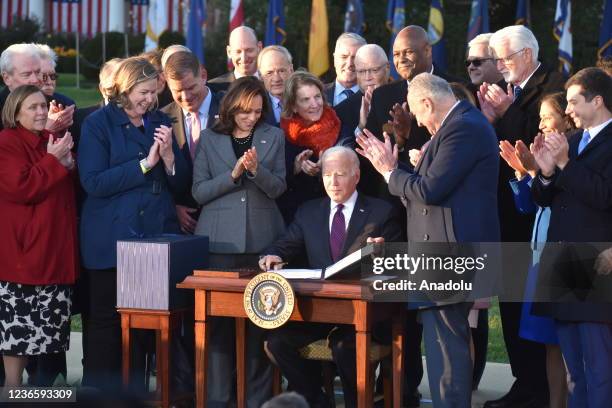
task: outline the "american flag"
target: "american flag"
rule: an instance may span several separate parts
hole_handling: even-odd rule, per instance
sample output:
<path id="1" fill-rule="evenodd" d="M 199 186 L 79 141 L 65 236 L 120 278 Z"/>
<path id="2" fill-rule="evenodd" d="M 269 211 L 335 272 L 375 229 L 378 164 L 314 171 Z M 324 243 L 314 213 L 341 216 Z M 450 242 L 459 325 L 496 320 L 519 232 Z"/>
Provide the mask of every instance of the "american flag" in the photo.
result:
<path id="1" fill-rule="evenodd" d="M 97 33 L 109 31 L 108 30 L 109 0 L 53 0 L 49 2 L 49 32 L 63 32 L 74 33 L 78 32 L 82 35 L 89 37 L 94 37 Z"/>
<path id="2" fill-rule="evenodd" d="M 137 34 L 146 33 L 147 15 L 149 4 L 149 0 L 131 0 L 130 17 L 130 24 L 132 33 Z"/>
<path id="3" fill-rule="evenodd" d="M 29 0 L 0 0 L 0 27 L 7 27 L 11 26 L 16 19 L 24 19 L 28 16 L 29 6 Z"/>

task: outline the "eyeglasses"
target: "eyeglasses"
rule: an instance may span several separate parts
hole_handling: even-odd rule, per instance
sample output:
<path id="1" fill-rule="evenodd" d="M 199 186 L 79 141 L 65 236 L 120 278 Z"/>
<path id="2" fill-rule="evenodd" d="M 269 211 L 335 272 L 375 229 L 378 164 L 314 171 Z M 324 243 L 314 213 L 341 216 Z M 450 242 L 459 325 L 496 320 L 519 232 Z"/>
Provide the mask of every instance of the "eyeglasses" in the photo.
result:
<path id="1" fill-rule="evenodd" d="M 485 61 L 492 60 L 494 59 L 492 58 L 475 58 L 473 59 L 468 59 L 465 61 L 465 65 L 467 69 L 472 63 L 474 67 L 478 67 L 482 65 Z"/>
<path id="2" fill-rule="evenodd" d="M 375 67 L 367 69 L 356 70 L 356 73 L 359 75 L 367 75 L 365 74 L 371 75 L 375 75 L 379 73 L 387 64 L 384 64 L 377 67 Z"/>
<path id="3" fill-rule="evenodd" d="M 42 73 L 42 81 L 45 82 L 49 81 L 53 81 L 57 80 L 58 76 L 59 75 L 55 73 L 49 74 Z"/>
<path id="4" fill-rule="evenodd" d="M 523 48 L 523 49 L 517 51 L 505 57 L 499 58 L 495 58 L 494 61 L 496 64 L 500 62 L 505 65 L 506 65 L 512 62 L 512 57 L 524 51 L 527 48 Z"/>

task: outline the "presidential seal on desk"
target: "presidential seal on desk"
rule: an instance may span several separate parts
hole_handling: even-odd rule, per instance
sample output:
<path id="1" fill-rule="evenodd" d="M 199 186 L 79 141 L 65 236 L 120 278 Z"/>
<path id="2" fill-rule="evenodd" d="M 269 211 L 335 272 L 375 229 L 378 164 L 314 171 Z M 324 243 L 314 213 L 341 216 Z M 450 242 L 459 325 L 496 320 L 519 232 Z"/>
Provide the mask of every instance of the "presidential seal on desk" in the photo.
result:
<path id="1" fill-rule="evenodd" d="M 273 329 L 281 326 L 288 321 L 293 311 L 295 299 L 294 292 L 289 282 L 283 277 L 276 273 L 270 272 L 266 272 L 257 275 L 248 283 L 245 289 L 243 298 L 244 308 L 248 318 L 257 326 L 267 329 Z"/>

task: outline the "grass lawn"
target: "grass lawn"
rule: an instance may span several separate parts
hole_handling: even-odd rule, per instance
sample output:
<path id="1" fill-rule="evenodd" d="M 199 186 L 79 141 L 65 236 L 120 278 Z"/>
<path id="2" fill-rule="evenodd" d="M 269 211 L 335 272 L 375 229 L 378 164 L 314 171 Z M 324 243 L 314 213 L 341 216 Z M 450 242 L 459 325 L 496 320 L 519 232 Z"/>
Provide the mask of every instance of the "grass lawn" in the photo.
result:
<path id="1" fill-rule="evenodd" d="M 76 74 L 60 73 L 59 75 L 57 87 L 56 91 L 69 97 L 75 100 L 77 107 L 82 108 L 96 104 L 102 99 L 98 90 L 98 82 L 87 81 L 81 74 L 80 88 L 76 88 Z"/>

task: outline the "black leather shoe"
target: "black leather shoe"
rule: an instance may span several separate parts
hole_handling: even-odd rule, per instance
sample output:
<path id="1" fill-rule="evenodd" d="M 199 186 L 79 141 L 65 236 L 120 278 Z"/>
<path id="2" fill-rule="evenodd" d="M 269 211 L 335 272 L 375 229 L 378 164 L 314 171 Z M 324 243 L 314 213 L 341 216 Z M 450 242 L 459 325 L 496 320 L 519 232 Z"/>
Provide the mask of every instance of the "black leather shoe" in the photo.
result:
<path id="1" fill-rule="evenodd" d="M 509 392 L 509 393 L 498 399 L 485 402 L 483 408 L 544 408 L 548 406 L 548 402 L 543 398 L 535 396 Z"/>

